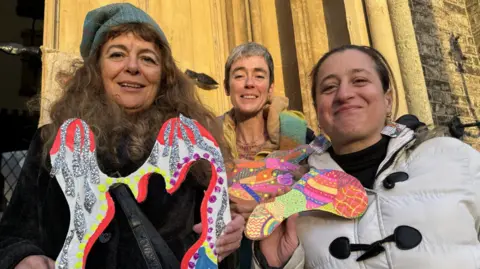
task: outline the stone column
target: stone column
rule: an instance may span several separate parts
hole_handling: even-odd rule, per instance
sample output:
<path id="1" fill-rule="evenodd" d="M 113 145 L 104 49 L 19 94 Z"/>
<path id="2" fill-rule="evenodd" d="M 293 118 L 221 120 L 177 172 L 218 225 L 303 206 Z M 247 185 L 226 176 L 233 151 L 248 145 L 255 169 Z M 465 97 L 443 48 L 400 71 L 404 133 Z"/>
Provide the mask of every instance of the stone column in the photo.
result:
<path id="1" fill-rule="evenodd" d="M 397 102 L 393 112 L 395 117 L 398 117 L 409 112 L 408 107 L 406 102 L 404 84 L 400 66 L 394 39 L 387 3 L 385 0 L 364 0 L 367 13 L 370 32 L 373 47 L 377 49 L 386 59 L 390 66 L 396 83 L 395 93 Z M 410 113 L 414 113 L 411 110 Z"/>
<path id="2" fill-rule="evenodd" d="M 229 51 L 238 45 L 252 40 L 251 24 L 250 19 L 250 14 L 248 0 L 229 0 L 225 2 L 226 16 L 226 21 L 227 27 Z"/>
<path id="3" fill-rule="evenodd" d="M 406 91 L 406 98 L 410 113 L 416 115 L 422 121 L 427 124 L 433 124 L 431 106 L 429 100 L 423 72 L 422 65 L 419 53 L 409 5 L 407 1 L 388 0 L 388 6 L 391 17 L 393 30 L 400 64 L 402 71 L 402 76 Z"/>
<path id="4" fill-rule="evenodd" d="M 251 28 L 253 41 L 262 44 L 268 49 L 272 56 L 274 61 L 275 75 L 275 83 L 274 94 L 280 96 L 285 96 L 285 91 L 283 67 L 279 32 L 277 18 L 277 10 L 275 0 L 257 0 L 253 1 L 249 1 L 250 6 Z"/>
<path id="5" fill-rule="evenodd" d="M 349 34 L 351 43 L 357 45 L 361 45 L 370 46 L 369 36 L 368 35 L 368 31 L 366 23 L 363 2 L 362 0 L 344 0 L 347 24 Z"/>
<path id="6" fill-rule="evenodd" d="M 303 111 L 310 127 L 317 133 L 319 132 L 315 109 L 313 106 L 313 100 L 311 96 L 309 75 L 311 70 L 320 57 L 329 50 L 327 28 L 326 28 L 323 4 L 323 0 L 317 0 L 313 1 L 307 0 L 290 0 L 294 27 L 296 49 L 300 82 L 303 107 Z"/>

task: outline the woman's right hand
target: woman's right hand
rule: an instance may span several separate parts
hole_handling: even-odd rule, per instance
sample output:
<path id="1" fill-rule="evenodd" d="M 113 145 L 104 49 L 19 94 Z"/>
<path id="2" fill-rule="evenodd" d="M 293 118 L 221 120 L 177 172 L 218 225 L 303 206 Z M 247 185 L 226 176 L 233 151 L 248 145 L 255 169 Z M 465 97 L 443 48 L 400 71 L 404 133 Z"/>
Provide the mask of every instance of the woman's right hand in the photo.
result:
<path id="1" fill-rule="evenodd" d="M 274 267 L 280 267 L 287 263 L 297 248 L 299 243 L 296 230 L 296 220 L 298 217 L 298 213 L 290 217 L 279 226 L 274 231 L 270 236 L 260 241 L 260 249 L 267 261 L 269 266 Z"/>
<path id="2" fill-rule="evenodd" d="M 29 256 L 23 259 L 15 268 L 16 269 L 54 269 L 55 267 L 55 262 L 51 259 L 45 256 L 39 255 L 32 255 L 34 256 Z"/>
<path id="3" fill-rule="evenodd" d="M 250 215 L 258 204 L 255 200 L 251 200 L 251 201 L 244 200 L 231 196 L 230 199 L 230 210 L 238 214 L 242 215 L 245 220 L 245 222 L 247 222 Z"/>

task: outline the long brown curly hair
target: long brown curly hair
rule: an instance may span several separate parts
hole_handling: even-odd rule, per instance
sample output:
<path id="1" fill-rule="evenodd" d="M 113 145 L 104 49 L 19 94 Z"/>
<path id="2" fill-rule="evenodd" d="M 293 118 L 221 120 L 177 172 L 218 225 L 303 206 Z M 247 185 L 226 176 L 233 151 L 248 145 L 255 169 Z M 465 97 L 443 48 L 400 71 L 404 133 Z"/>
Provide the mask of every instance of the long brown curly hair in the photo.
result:
<path id="1" fill-rule="evenodd" d="M 97 154 L 101 156 L 107 156 L 114 162 L 107 165 L 119 166 L 118 145 L 128 140 L 127 152 L 130 160 L 137 163 L 147 158 L 151 151 L 158 133 L 164 122 L 173 117 L 178 117 L 180 113 L 197 121 L 209 131 L 220 145 L 226 164 L 232 159 L 231 154 L 224 141 L 221 129 L 213 113 L 206 109 L 199 98 L 192 83 L 179 69 L 175 63 L 169 45 L 163 42 L 153 28 L 149 24 L 135 23 L 119 25 L 111 29 L 106 36 L 103 45 L 98 48 L 95 54 L 85 60 L 82 64 L 74 63 L 72 72 L 60 72 L 57 77 L 64 90 L 63 95 L 52 104 L 50 112 L 51 124 L 43 127 L 41 134 L 44 144 L 45 159 L 54 140 L 58 129 L 64 121 L 70 118 L 80 118 L 88 124 L 94 133 L 97 147 Z M 161 56 L 161 81 L 154 103 L 146 110 L 133 114 L 126 113 L 123 108 L 110 99 L 105 92 L 101 75 L 99 60 L 102 46 L 108 41 L 121 35 L 131 33 L 144 40 L 156 44 Z"/>

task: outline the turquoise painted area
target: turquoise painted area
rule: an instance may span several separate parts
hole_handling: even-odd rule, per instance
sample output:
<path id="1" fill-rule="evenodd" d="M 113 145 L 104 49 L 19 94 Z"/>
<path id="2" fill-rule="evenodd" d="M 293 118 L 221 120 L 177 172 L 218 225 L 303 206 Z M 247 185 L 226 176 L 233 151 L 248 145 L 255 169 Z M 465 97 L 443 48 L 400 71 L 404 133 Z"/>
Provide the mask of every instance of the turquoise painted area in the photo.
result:
<path id="1" fill-rule="evenodd" d="M 199 254 L 199 258 L 196 264 L 196 269 L 217 269 L 218 267 L 206 254 L 205 247 L 201 247 L 198 252 Z"/>
<path id="2" fill-rule="evenodd" d="M 293 140 L 300 145 L 305 143 L 307 127 L 306 120 L 302 119 L 293 113 L 289 112 L 281 112 L 280 115 L 280 132 L 281 136 L 285 136 Z"/>

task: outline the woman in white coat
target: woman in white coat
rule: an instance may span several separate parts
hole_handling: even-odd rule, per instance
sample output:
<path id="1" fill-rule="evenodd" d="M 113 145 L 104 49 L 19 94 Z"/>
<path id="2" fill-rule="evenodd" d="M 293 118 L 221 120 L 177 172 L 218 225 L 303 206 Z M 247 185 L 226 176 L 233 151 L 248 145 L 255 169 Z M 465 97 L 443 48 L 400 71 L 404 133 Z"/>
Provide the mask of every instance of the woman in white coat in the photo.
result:
<path id="1" fill-rule="evenodd" d="M 377 269 L 384 268 L 407 269 L 417 268 L 426 269 L 480 269 L 480 153 L 460 140 L 443 136 L 440 128 L 430 131 L 423 126 L 414 131 L 402 125 L 390 122 L 393 96 L 390 69 L 380 53 L 369 47 L 349 45 L 331 51 L 321 58 L 312 71 L 312 94 L 320 126 L 330 139 L 323 152 L 315 153 L 308 158 L 309 165 L 318 169 L 335 169 L 342 170 L 356 177 L 367 190 L 369 204 L 364 216 L 355 220 L 343 219 L 334 215 L 316 211 L 305 212 L 290 218 L 274 231 L 272 235 L 254 245 L 254 263 L 256 268 L 361 269 Z"/>

